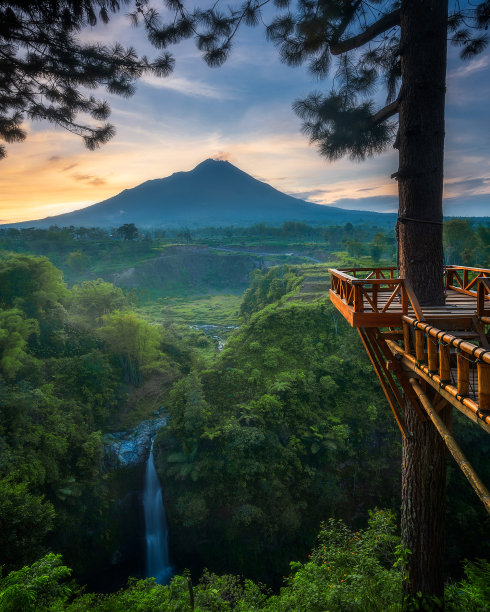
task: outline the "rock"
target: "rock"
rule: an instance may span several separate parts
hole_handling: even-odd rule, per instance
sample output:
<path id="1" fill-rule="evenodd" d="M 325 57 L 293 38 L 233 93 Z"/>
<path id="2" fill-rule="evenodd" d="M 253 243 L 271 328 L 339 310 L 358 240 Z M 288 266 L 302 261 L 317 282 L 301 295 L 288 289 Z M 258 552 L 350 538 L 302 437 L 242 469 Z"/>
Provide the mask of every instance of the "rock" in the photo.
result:
<path id="1" fill-rule="evenodd" d="M 142 463 L 146 462 L 150 451 L 151 441 L 160 428 L 164 427 L 167 423 L 167 417 L 154 418 L 142 422 L 132 430 L 125 432 L 115 432 L 108 434 L 104 437 L 105 446 L 104 451 L 104 466 L 108 469 L 115 469 L 123 467 L 133 467 Z"/>

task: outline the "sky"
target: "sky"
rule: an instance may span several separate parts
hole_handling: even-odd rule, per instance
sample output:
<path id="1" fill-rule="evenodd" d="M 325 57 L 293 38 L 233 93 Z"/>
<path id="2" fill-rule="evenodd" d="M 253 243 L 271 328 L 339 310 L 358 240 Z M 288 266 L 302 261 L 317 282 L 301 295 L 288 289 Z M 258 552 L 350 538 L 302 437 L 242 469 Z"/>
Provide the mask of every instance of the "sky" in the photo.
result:
<path id="1" fill-rule="evenodd" d="M 27 141 L 7 145 L 8 158 L 0 162 L 0 223 L 37 219 L 75 210 L 96 203 L 150 179 L 167 177 L 174 172 L 190 170 L 206 158 L 226 159 L 246 172 L 288 194 L 322 204 L 387 212 L 395 211 L 397 187 L 390 175 L 398 169 L 397 151 L 393 150 L 363 162 L 353 162 L 347 159 L 331 162 L 322 159 L 301 132 L 301 122 L 292 109 L 292 103 L 313 91 L 328 91 L 331 80 L 318 81 L 302 67 L 292 68 L 281 63 L 276 48 L 265 39 L 264 27 L 241 29 L 230 59 L 220 68 L 207 68 L 191 40 L 175 47 L 176 66 L 173 75 L 167 78 L 145 77 L 137 83 L 136 95 L 126 100 L 100 91 L 100 96 L 108 100 L 112 109 L 110 121 L 116 126 L 116 137 L 97 151 L 87 151 L 78 137 L 44 122 L 27 123 Z M 456 49 L 449 47 L 446 111 L 445 214 L 461 216 L 490 215 L 490 124 L 488 113 L 490 94 L 490 52 L 485 53 L 464 64 L 459 60 Z M 122 13 L 112 18 L 108 26 L 100 26 L 82 33 L 84 40 L 119 41 L 151 56 L 157 52 L 148 45 L 142 30 L 131 26 L 127 17 Z"/>

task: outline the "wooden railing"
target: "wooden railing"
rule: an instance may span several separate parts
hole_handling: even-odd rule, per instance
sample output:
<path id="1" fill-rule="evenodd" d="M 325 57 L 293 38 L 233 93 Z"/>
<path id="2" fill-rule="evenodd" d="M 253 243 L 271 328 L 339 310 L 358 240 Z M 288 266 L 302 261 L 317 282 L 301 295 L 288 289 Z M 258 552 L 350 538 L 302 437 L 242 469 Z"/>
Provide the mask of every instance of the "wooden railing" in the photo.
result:
<path id="1" fill-rule="evenodd" d="M 426 323 L 404 314 L 403 319 L 403 348 L 394 342 L 389 340 L 390 347 L 404 357 L 412 361 L 414 365 L 425 373 L 447 393 L 458 400 L 478 418 L 490 426 L 490 351 L 470 342 L 452 335 Z M 414 328 L 414 336 L 410 331 L 410 327 Z"/>
<path id="2" fill-rule="evenodd" d="M 486 269 L 462 266 L 448 266 L 446 269 L 446 289 L 450 289 L 460 293 L 477 298 L 477 314 L 480 316 L 490 316 L 490 270 Z"/>
<path id="3" fill-rule="evenodd" d="M 368 308 L 373 315 L 384 315 L 393 303 L 401 305 L 401 314 L 408 314 L 410 304 L 418 320 L 423 320 L 423 314 L 415 295 L 408 281 L 395 276 L 396 268 L 390 267 L 388 268 L 366 268 L 330 269 L 331 281 L 331 291 L 335 294 L 347 305 L 353 308 L 354 313 L 362 313 Z"/>

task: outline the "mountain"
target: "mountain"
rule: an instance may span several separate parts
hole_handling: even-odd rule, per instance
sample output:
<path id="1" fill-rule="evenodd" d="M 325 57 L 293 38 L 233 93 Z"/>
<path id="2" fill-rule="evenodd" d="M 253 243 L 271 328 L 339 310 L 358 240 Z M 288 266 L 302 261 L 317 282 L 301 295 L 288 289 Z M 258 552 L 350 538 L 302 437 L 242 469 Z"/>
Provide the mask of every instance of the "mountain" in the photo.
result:
<path id="1" fill-rule="evenodd" d="M 343 209 L 304 201 L 285 194 L 254 178 L 228 162 L 207 159 L 188 172 L 177 172 L 166 178 L 150 180 L 99 203 L 73 212 L 15 225 L 45 227 L 52 225 L 65 226 L 87 226 L 112 227 L 132 222 L 139 227 L 189 227 L 243 225 L 250 225 L 258 223 L 277 224 L 292 220 L 330 224 L 367 223 L 383 226 L 394 226 L 395 215 Z"/>

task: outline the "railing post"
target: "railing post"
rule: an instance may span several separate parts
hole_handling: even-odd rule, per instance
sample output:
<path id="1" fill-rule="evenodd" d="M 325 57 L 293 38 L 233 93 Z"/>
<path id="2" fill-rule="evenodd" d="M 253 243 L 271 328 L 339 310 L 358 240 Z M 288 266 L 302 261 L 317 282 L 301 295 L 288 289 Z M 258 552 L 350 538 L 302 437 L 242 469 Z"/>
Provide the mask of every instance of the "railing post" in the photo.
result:
<path id="1" fill-rule="evenodd" d="M 404 283 L 402 282 L 401 292 L 402 296 L 402 312 L 403 316 L 408 314 L 408 310 L 409 302 L 408 296 Z"/>
<path id="2" fill-rule="evenodd" d="M 490 410 L 490 364 L 482 362 L 477 362 L 478 382 L 478 399 L 479 407 L 480 411 L 486 411 Z"/>
<path id="3" fill-rule="evenodd" d="M 415 332 L 416 342 L 416 358 L 418 362 L 425 362 L 425 350 L 424 346 L 425 336 L 423 331 L 417 328 Z"/>
<path id="4" fill-rule="evenodd" d="M 441 343 L 439 345 L 439 373 L 441 380 L 446 382 L 451 380 L 450 355 L 450 347 Z"/>
<path id="5" fill-rule="evenodd" d="M 405 321 L 404 320 L 402 324 L 403 326 L 403 333 L 404 349 L 405 353 L 409 354 L 411 351 L 411 343 L 410 332 L 410 328 L 409 324 Z"/>
<path id="6" fill-rule="evenodd" d="M 447 291 L 452 283 L 453 276 L 453 272 L 451 268 L 446 268 L 446 289 Z"/>
<path id="7" fill-rule="evenodd" d="M 461 396 L 465 396 L 469 395 L 469 360 L 465 358 L 462 353 L 457 353 L 457 391 Z"/>
<path id="8" fill-rule="evenodd" d="M 354 284 L 354 311 L 357 312 L 364 312 L 363 301 L 361 286 L 356 284 L 355 286 Z"/>
<path id="9" fill-rule="evenodd" d="M 486 291 L 488 290 L 490 291 L 490 278 L 481 278 L 477 284 L 477 316 L 485 316 L 485 311 Z"/>
<path id="10" fill-rule="evenodd" d="M 376 308 L 378 307 L 378 286 L 375 282 L 372 286 L 372 296 L 373 302 Z M 375 270 L 375 279 L 379 279 L 380 275 L 379 270 Z"/>
<path id="11" fill-rule="evenodd" d="M 438 369 L 438 353 L 437 346 L 429 335 L 427 338 L 427 345 L 428 365 L 429 371 L 435 373 Z"/>
<path id="12" fill-rule="evenodd" d="M 468 285 L 468 269 L 464 269 L 463 274 L 463 289 L 466 289 Z"/>

